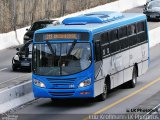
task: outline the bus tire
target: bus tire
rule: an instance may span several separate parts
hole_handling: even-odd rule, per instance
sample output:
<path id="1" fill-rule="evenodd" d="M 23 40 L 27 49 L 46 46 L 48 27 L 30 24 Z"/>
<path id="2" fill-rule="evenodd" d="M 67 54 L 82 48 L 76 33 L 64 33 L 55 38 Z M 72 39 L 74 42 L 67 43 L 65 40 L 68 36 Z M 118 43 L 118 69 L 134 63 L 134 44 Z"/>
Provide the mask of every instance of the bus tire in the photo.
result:
<path id="1" fill-rule="evenodd" d="M 106 100 L 108 93 L 108 87 L 105 81 L 103 89 L 103 93 L 99 95 L 99 100 L 102 101 Z"/>
<path id="2" fill-rule="evenodd" d="M 132 75 L 132 81 L 131 79 L 128 83 L 129 88 L 134 88 L 136 86 L 137 82 L 137 71 L 136 67 L 134 67 Z"/>

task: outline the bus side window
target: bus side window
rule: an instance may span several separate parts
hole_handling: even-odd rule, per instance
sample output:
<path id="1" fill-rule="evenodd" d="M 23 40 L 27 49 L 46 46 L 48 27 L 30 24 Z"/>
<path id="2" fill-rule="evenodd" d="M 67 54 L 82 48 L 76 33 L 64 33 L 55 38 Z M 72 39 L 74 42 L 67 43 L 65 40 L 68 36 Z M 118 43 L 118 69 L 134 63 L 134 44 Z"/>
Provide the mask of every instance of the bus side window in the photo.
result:
<path id="1" fill-rule="evenodd" d="M 105 44 L 109 42 L 108 37 L 108 32 L 104 33 L 101 35 L 101 38 L 102 44 Z"/>
<path id="2" fill-rule="evenodd" d="M 125 37 L 127 37 L 127 27 L 126 26 L 119 28 L 118 33 L 119 40 L 120 39 L 121 39 Z"/>
<path id="3" fill-rule="evenodd" d="M 142 22 L 138 22 L 137 25 L 137 37 L 138 35 L 137 39 L 139 43 L 143 42 L 147 40 L 147 32 L 145 31 L 146 27 L 145 24 L 146 26 L 145 21 L 140 21 Z"/>
<path id="4" fill-rule="evenodd" d="M 124 27 L 119 28 L 118 32 L 118 36 L 120 41 L 120 48 L 121 50 L 125 49 L 129 47 L 129 45 L 127 37 L 127 26 L 122 26 Z"/>
<path id="5" fill-rule="evenodd" d="M 95 54 L 94 52 L 95 56 L 95 62 L 101 61 L 102 59 L 102 54 L 101 45 L 100 41 L 96 41 L 95 44 Z"/>
<path id="6" fill-rule="evenodd" d="M 129 25 L 127 31 L 128 29 L 128 34 L 129 36 L 132 35 L 136 34 L 136 28 L 135 24 L 131 24 L 133 25 Z"/>
<path id="7" fill-rule="evenodd" d="M 109 33 L 110 47 L 110 53 L 114 53 L 120 50 L 120 46 L 118 38 L 118 29 L 113 29 L 115 30 L 111 30 Z"/>
<path id="8" fill-rule="evenodd" d="M 118 39 L 118 30 L 116 29 L 114 30 L 112 30 L 108 33 L 109 41 L 112 42 Z"/>
<path id="9" fill-rule="evenodd" d="M 142 22 L 138 22 L 137 25 L 137 33 L 144 31 L 145 28 L 144 25 L 145 24 L 144 21 L 140 21 Z"/>
<path id="10" fill-rule="evenodd" d="M 137 44 L 137 40 L 136 29 L 136 25 L 134 24 L 130 24 L 132 25 L 128 25 L 127 32 L 128 30 L 128 36 L 129 46 L 133 46 Z"/>

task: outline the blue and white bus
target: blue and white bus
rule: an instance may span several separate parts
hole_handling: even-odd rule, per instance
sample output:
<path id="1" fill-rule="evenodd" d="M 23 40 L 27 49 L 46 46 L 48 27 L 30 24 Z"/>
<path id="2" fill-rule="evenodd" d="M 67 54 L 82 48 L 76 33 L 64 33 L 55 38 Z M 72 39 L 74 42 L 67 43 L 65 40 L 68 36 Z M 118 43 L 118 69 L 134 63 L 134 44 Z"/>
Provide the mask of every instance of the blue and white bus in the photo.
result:
<path id="1" fill-rule="evenodd" d="M 62 21 L 63 24 L 52 27 L 50 27 L 36 31 L 34 36 L 33 45 L 32 72 L 33 90 L 35 98 L 50 98 L 53 100 L 57 98 L 93 98 L 98 96 L 101 100 L 105 100 L 109 91 L 114 88 L 124 83 L 128 86 L 132 88 L 136 85 L 137 81 L 137 77 L 143 74 L 147 71 L 149 64 L 149 45 L 147 24 L 146 20 L 146 16 L 142 14 L 130 13 L 125 13 L 111 12 L 95 12 L 81 15 L 74 17 L 67 18 Z"/>

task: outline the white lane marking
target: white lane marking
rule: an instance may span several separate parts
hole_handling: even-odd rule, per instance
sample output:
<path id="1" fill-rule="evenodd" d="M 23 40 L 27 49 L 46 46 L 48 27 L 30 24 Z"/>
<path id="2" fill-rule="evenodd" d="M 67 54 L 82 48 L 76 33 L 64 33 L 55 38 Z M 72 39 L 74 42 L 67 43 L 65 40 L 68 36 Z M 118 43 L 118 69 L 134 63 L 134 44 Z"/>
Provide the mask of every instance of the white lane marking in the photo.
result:
<path id="1" fill-rule="evenodd" d="M 5 70 L 9 68 L 2 68 L 4 69 L 0 69 L 0 72 Z"/>

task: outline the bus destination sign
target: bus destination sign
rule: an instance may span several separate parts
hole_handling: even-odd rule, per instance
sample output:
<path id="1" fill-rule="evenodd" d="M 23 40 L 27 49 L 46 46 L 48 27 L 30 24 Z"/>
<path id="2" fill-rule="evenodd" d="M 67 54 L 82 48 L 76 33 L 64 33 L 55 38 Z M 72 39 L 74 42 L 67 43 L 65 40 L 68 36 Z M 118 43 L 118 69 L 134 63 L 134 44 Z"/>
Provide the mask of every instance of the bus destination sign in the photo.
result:
<path id="1" fill-rule="evenodd" d="M 35 41 L 38 42 L 48 41 L 59 40 L 75 40 L 88 41 L 89 39 L 89 34 L 86 32 L 76 32 L 78 33 L 74 32 L 76 33 L 70 32 L 71 33 L 67 32 L 69 33 L 65 32 L 67 33 L 44 33 L 36 34 L 35 37 Z"/>
<path id="2" fill-rule="evenodd" d="M 45 39 L 46 41 L 50 40 L 61 39 L 69 39 L 73 40 L 74 38 L 74 40 L 77 39 L 78 39 L 78 34 L 74 33 L 49 33 L 45 34 Z"/>

